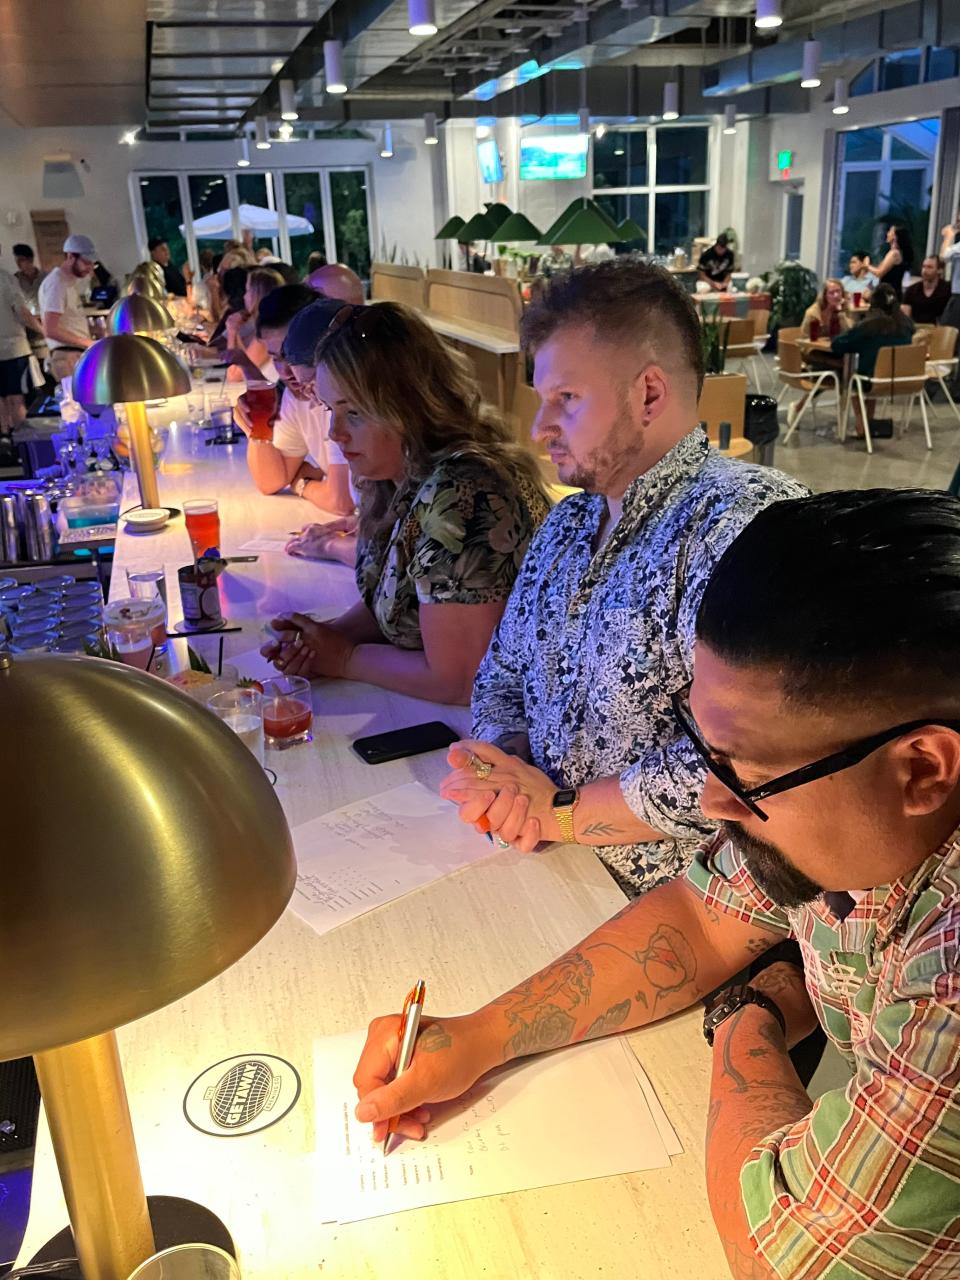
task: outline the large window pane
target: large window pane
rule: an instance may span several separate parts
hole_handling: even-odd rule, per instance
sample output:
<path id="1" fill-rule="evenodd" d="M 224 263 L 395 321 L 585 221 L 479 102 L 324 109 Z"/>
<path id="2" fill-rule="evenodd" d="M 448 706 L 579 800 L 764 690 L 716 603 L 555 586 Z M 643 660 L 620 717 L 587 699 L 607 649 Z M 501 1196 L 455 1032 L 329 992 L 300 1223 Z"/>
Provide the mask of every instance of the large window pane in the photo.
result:
<path id="1" fill-rule="evenodd" d="M 294 234 L 294 226 L 290 227 L 291 260 L 293 266 L 303 275 L 305 271 L 310 253 L 314 251 L 326 252 L 323 228 L 322 203 L 319 174 L 315 172 L 285 172 L 283 177 L 287 214 L 303 218 L 313 227 L 311 231 Z"/>
<path id="2" fill-rule="evenodd" d="M 890 90 L 915 85 L 920 82 L 920 74 L 922 49 L 916 49 L 898 51 L 888 54 L 881 60 L 880 90 Z"/>
<path id="3" fill-rule="evenodd" d="M 953 48 L 931 47 L 927 51 L 927 61 L 925 79 L 929 82 L 952 78 L 958 76 L 958 50 Z"/>
<path id="4" fill-rule="evenodd" d="M 646 186 L 648 181 L 646 130 L 613 130 L 605 133 L 602 139 L 593 139 L 594 188 Z"/>
<path id="5" fill-rule="evenodd" d="M 927 171 L 920 169 L 894 170 L 891 176 L 890 203 L 891 209 L 899 215 L 909 209 L 919 211 L 929 209 L 930 195 L 927 185 Z"/>
<path id="6" fill-rule="evenodd" d="M 880 234 L 875 220 L 877 212 L 879 185 L 879 170 L 847 172 L 845 176 L 844 209 L 837 259 L 833 269 L 841 275 L 846 273 L 849 258 L 852 253 L 871 252 L 875 250 Z"/>
<path id="7" fill-rule="evenodd" d="M 236 175 L 238 200 L 240 204 L 246 204 L 262 210 L 275 211 L 275 202 L 273 198 L 273 175 L 269 173 L 257 173 L 243 172 Z M 279 242 L 276 234 L 264 234 L 255 238 L 251 246 L 255 250 L 265 246 L 273 255 L 277 255 Z"/>
<path id="8" fill-rule="evenodd" d="M 657 193 L 655 202 L 654 249 L 655 254 L 671 254 L 675 248 L 682 247 L 690 251 L 694 238 L 706 234 L 706 191 L 683 191 L 668 193 Z"/>
<path id="9" fill-rule="evenodd" d="M 871 62 L 854 76 L 850 83 L 848 92 L 850 97 L 863 96 L 874 92 L 876 87 L 876 62 Z"/>
<path id="10" fill-rule="evenodd" d="M 646 233 L 648 224 L 649 197 L 646 193 L 628 194 L 609 194 L 595 193 L 596 202 L 618 225 L 628 216 Z M 617 253 L 640 251 L 646 250 L 646 234 L 643 238 L 615 243 Z"/>
<path id="11" fill-rule="evenodd" d="M 337 261 L 348 266 L 366 282 L 370 273 L 370 244 L 366 176 L 364 171 L 330 171 L 330 189 L 336 246 Z"/>
<path id="12" fill-rule="evenodd" d="M 867 128 L 851 131 L 844 134 L 844 149 L 843 158 L 845 162 L 867 162 L 880 161 L 882 156 L 883 142 L 883 129 L 878 128 Z"/>
<path id="13" fill-rule="evenodd" d="M 184 221 L 176 175 L 153 176 L 139 178 L 141 200 L 148 239 L 160 236 L 168 242 L 171 253 L 171 262 L 181 267 L 187 260 L 186 244 L 179 227 Z"/>
<path id="14" fill-rule="evenodd" d="M 656 134 L 657 157 L 656 176 L 656 186 L 707 184 L 708 130 L 701 127 L 658 128 Z"/>
<path id="15" fill-rule="evenodd" d="M 216 254 L 223 253 L 225 242 L 233 239 L 229 209 L 229 201 L 225 178 L 221 175 L 213 174 L 207 175 L 191 174 L 188 179 L 194 229 L 197 239 L 198 252 L 208 248 Z"/>

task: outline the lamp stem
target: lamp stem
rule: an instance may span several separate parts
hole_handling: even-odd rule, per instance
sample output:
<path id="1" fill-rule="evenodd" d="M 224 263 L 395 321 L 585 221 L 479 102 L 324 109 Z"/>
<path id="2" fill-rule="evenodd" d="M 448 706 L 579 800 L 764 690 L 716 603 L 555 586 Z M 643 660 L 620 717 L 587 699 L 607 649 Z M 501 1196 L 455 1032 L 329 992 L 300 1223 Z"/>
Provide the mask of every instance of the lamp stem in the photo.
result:
<path id="1" fill-rule="evenodd" d="M 125 1280 L 156 1249 L 137 1156 L 115 1034 L 110 1032 L 35 1055 L 34 1060 L 77 1251 L 85 1280 Z"/>
<path id="2" fill-rule="evenodd" d="M 158 508 L 160 504 L 156 473 L 145 407 L 142 402 L 133 402 L 125 404 L 129 430 L 131 455 L 138 480 L 141 502 L 143 508 Z"/>

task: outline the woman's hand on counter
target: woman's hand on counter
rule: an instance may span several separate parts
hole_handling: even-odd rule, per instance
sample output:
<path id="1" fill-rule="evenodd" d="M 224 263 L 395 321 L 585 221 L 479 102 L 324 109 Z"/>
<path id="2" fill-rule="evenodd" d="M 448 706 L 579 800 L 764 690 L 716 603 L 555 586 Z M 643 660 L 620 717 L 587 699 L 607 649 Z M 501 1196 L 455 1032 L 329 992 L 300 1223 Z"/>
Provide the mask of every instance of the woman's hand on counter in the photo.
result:
<path id="1" fill-rule="evenodd" d="M 355 647 L 354 642 L 341 632 L 324 623 L 317 622 L 303 614 L 293 613 L 287 618 L 275 618 L 271 624 L 278 635 L 278 640 L 264 646 L 260 652 L 283 674 L 297 676 L 325 676 L 331 678 L 345 678 L 346 668 Z"/>

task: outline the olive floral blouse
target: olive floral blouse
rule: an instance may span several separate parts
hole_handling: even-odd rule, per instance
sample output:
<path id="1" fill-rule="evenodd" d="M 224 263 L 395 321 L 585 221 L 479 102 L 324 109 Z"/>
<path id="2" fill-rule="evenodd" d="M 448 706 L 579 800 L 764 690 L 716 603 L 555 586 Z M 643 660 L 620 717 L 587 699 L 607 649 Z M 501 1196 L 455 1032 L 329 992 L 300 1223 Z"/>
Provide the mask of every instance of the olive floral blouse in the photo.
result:
<path id="1" fill-rule="evenodd" d="M 507 477 L 484 460 L 468 455 L 454 455 L 441 460 L 425 482 L 412 481 L 396 490 L 392 504 L 393 522 L 372 538 L 358 543 L 356 578 L 363 600 L 374 615 L 386 641 L 403 648 L 422 649 L 419 604 L 478 604 L 507 600 L 533 533 L 545 518 L 549 507 L 543 495 L 525 477 Z"/>

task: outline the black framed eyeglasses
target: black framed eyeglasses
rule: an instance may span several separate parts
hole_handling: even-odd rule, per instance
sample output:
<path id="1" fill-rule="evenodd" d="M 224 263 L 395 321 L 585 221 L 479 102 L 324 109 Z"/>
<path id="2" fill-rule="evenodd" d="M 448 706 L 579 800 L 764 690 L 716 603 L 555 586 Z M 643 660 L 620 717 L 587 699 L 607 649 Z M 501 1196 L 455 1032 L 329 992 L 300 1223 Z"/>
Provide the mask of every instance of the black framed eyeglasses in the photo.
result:
<path id="1" fill-rule="evenodd" d="M 929 725 L 945 727 L 960 733 L 960 721 L 935 717 L 928 717 L 903 723 L 858 740 L 841 750 L 752 788 L 744 787 L 731 767 L 717 758 L 701 737 L 689 706 L 689 686 L 670 696 L 675 717 L 709 771 L 752 813 L 762 821 L 768 821 L 768 816 L 756 802 L 834 774 L 859 763 L 875 751 L 904 734 Z"/>

